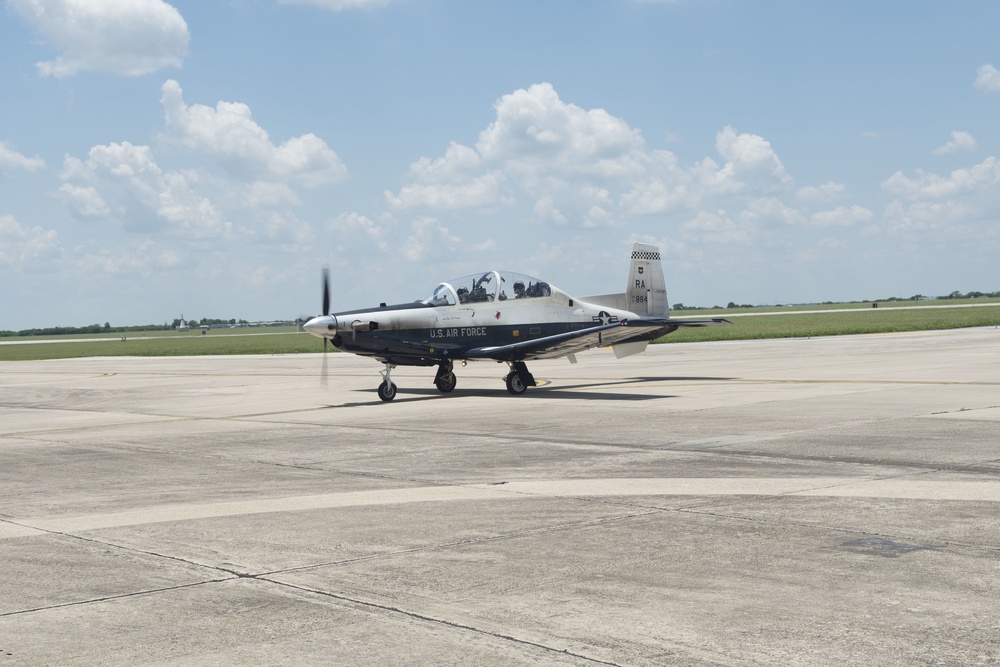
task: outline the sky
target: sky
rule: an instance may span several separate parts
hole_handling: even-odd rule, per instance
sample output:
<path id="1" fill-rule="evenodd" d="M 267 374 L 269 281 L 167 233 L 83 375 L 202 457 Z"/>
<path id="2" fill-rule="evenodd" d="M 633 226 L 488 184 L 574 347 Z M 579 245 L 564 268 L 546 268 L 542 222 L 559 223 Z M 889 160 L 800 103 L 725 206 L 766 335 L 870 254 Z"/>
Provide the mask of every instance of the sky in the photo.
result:
<path id="1" fill-rule="evenodd" d="M 331 267 L 333 311 L 419 299 L 442 280 L 493 268 L 537 275 L 576 296 L 624 291 L 632 242 L 660 245 L 671 304 L 700 305 L 804 303 L 1000 290 L 1000 2 L 985 1 L 633 0 L 0 0 L 0 330 L 58 326 L 162 324 L 178 317 L 267 320 L 320 314 L 322 266 Z"/>

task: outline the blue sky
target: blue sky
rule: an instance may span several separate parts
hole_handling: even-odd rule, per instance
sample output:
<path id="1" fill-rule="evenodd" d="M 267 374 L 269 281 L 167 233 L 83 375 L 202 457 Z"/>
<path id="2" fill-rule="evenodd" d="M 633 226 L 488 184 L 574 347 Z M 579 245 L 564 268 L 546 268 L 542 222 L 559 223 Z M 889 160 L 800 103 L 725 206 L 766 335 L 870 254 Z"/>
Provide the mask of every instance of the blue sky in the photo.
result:
<path id="1" fill-rule="evenodd" d="M 332 267 L 335 310 L 416 299 L 441 280 L 490 267 L 539 275 L 577 296 L 623 290 L 632 241 L 660 244 L 671 301 L 694 305 L 809 302 L 1000 289 L 1000 51 L 996 37 L 1000 6 L 997 2 L 608 1 L 252 0 L 233 2 L 138 0 L 5 0 L 0 26 L 0 266 L 4 294 L 0 330 L 59 325 L 163 323 L 179 316 L 266 319 L 318 313 L 321 266 Z"/>

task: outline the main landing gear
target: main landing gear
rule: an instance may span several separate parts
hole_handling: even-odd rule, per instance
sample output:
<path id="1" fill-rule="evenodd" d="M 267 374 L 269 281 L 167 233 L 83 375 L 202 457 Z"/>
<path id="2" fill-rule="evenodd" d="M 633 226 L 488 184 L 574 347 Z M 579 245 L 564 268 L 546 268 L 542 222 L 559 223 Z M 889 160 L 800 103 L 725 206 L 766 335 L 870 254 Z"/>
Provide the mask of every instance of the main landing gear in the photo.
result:
<path id="1" fill-rule="evenodd" d="M 529 386 L 537 386 L 535 379 L 523 361 L 508 362 L 511 370 L 505 377 L 506 389 L 513 395 L 523 395 Z M 447 360 L 438 365 L 438 369 L 433 383 L 441 393 L 449 393 L 453 391 L 458 383 L 453 368 L 452 360 Z M 385 368 L 381 373 L 383 381 L 378 388 L 378 397 L 385 402 L 390 402 L 396 397 L 397 388 L 391 379 L 391 372 L 397 365 L 385 362 Z"/>
<path id="2" fill-rule="evenodd" d="M 455 389 L 457 383 L 457 379 L 453 369 L 453 363 L 449 360 L 438 365 L 438 370 L 434 380 L 434 384 L 441 393 L 449 393 Z"/>
<path id="3" fill-rule="evenodd" d="M 524 362 L 520 361 L 516 362 L 509 362 L 512 371 L 505 377 L 505 381 L 507 389 L 512 395 L 520 395 L 524 394 L 529 386 L 537 386 L 537 383 Z"/>

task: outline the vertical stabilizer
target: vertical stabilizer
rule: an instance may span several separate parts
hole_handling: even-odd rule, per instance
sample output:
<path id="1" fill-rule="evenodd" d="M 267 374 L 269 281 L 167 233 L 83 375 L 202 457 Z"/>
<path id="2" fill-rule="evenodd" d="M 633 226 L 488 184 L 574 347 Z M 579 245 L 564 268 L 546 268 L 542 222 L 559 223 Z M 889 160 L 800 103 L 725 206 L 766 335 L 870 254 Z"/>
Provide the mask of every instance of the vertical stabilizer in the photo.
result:
<path id="1" fill-rule="evenodd" d="M 668 317 L 668 304 L 666 288 L 662 269 L 659 249 L 652 245 L 641 243 L 634 243 L 632 252 L 629 279 L 626 291 L 630 310 L 640 315 Z"/>

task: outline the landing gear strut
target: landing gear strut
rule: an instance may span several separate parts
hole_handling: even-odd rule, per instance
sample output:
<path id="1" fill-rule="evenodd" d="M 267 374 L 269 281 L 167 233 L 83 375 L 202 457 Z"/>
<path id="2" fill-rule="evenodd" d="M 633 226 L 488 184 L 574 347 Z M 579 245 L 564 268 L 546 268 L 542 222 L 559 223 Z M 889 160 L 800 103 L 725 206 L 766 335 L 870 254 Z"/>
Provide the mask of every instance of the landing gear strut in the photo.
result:
<path id="1" fill-rule="evenodd" d="M 511 371 L 505 378 L 507 390 L 513 395 L 520 395 L 524 394 L 529 386 L 537 386 L 537 383 L 524 362 L 519 361 L 510 363 Z"/>
<path id="2" fill-rule="evenodd" d="M 453 364 L 451 360 L 440 363 L 434 380 L 434 384 L 441 393 L 448 393 L 453 391 L 457 383 L 457 378 L 453 371 Z"/>
<path id="3" fill-rule="evenodd" d="M 386 363 L 385 366 L 385 370 L 381 371 L 383 381 L 378 388 L 378 395 L 381 400 L 385 402 L 391 401 L 395 398 L 397 391 L 396 385 L 392 383 L 390 375 L 391 371 L 395 366 L 394 364 Z"/>

